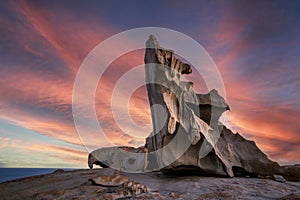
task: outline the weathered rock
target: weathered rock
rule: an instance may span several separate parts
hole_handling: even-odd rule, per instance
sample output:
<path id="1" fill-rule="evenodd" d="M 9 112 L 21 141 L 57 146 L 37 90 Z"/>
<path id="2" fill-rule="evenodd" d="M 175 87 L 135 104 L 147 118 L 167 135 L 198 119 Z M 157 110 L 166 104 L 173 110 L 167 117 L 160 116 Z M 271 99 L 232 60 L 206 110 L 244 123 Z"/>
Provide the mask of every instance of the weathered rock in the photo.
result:
<path id="1" fill-rule="evenodd" d="M 237 133 L 235 134 L 224 126 L 219 123 L 219 119 L 223 112 L 230 110 L 228 105 L 223 97 L 214 89 L 206 94 L 196 94 L 193 89 L 193 83 L 189 82 L 181 81 L 181 75 L 193 73 L 190 65 L 186 64 L 176 57 L 173 51 L 160 47 L 155 37 L 151 35 L 146 43 L 145 62 L 145 73 L 146 83 L 153 127 L 153 131 L 146 139 L 145 147 L 136 149 L 129 147 L 115 147 L 98 149 L 89 155 L 89 167 L 92 168 L 93 164 L 97 164 L 103 167 L 111 167 L 115 169 L 130 171 L 160 170 L 166 173 L 182 173 L 221 176 L 231 177 L 236 176 L 248 176 L 252 177 L 269 176 L 276 174 L 284 175 L 287 180 L 294 175 L 294 172 L 289 173 L 267 157 L 256 145 L 254 141 L 247 140 Z M 160 154 L 153 154 L 158 151 Z M 295 173 L 300 174 L 296 169 Z M 142 151 L 144 154 L 137 153 Z"/>
<path id="2" fill-rule="evenodd" d="M 96 185 L 112 187 L 121 186 L 119 185 L 123 184 L 128 181 L 128 177 L 120 175 L 111 175 L 107 176 L 100 176 L 90 179 L 91 182 Z"/>
<path id="3" fill-rule="evenodd" d="M 198 152 L 201 147 L 203 140 L 195 145 L 191 145 L 187 151 L 177 160 L 169 166 L 163 169 L 163 172 L 168 173 L 186 173 L 186 172 L 194 174 L 205 175 L 230 176 L 245 176 L 256 177 L 260 175 L 266 176 L 281 173 L 282 171 L 281 167 L 275 162 L 269 160 L 265 154 L 256 146 L 255 142 L 247 140 L 237 133 L 235 134 L 225 127 L 226 126 L 219 125 L 219 127 L 222 131 L 220 137 L 213 150 L 206 156 L 198 160 L 197 159 Z M 164 138 L 165 143 L 173 139 L 174 135 L 169 135 Z M 224 164 L 224 160 L 228 162 Z M 218 150 L 218 156 L 216 153 Z"/>
<path id="4" fill-rule="evenodd" d="M 147 193 L 148 192 L 147 187 L 143 184 L 138 182 L 132 181 L 128 181 L 124 183 L 122 187 L 123 188 L 123 192 L 124 196 L 125 196 L 131 195 L 130 196 L 141 194 L 143 193 Z"/>
<path id="5" fill-rule="evenodd" d="M 88 161 L 88 166 L 93 169 L 93 164 L 99 165 L 100 166 L 104 168 L 108 168 L 108 167 L 121 171 L 121 170 L 126 171 L 130 171 L 134 172 L 141 171 L 146 168 L 147 162 L 147 157 L 145 154 L 148 150 L 144 147 L 135 148 L 133 147 L 128 147 L 125 146 L 121 147 L 113 147 L 101 148 L 94 151 L 89 154 Z"/>
<path id="6" fill-rule="evenodd" d="M 121 175 L 128 176 L 129 180 L 133 180 L 146 186 L 149 192 L 139 194 L 128 199 L 145 199 L 149 200 L 158 199 L 170 200 L 177 199 L 185 200 L 196 199 L 259 199 L 263 200 L 278 199 L 299 199 L 300 195 L 300 182 L 287 182 L 283 184 L 267 179 L 245 178 L 241 177 L 233 178 L 206 177 L 192 176 L 177 177 L 175 176 L 167 176 L 158 172 L 154 172 L 138 174 L 129 174 L 121 172 Z M 86 169 L 67 171 L 60 173 L 53 173 L 39 176 L 31 177 L 10 181 L 0 183 L 0 194 L 1 200 L 14 200 L 18 199 L 27 200 L 72 200 L 76 199 L 89 200 L 96 199 L 98 200 L 124 198 L 122 191 L 113 193 L 107 193 L 107 187 L 100 186 L 91 184 L 88 180 L 95 177 L 102 176 L 106 176 L 114 174 L 114 170 L 106 168 L 107 169 Z"/>
<path id="7" fill-rule="evenodd" d="M 195 114 L 203 120 L 208 124 L 210 123 L 213 124 L 217 123 L 219 119 L 223 112 L 230 110 L 229 106 L 225 101 L 223 97 L 219 95 L 217 91 L 214 89 L 207 94 L 196 94 L 198 99 L 198 105 L 197 105 L 187 102 L 188 106 L 192 108 Z M 214 114 L 212 116 L 212 110 Z"/>
<path id="8" fill-rule="evenodd" d="M 278 200 L 299 200 L 300 198 L 300 194 L 296 194 L 292 193 L 290 194 L 285 196 L 277 199 Z"/>
<path id="9" fill-rule="evenodd" d="M 285 183 L 286 181 L 286 180 L 283 176 L 279 175 L 273 175 L 273 179 L 278 182 Z"/>
<path id="10" fill-rule="evenodd" d="M 187 150 L 176 161 L 162 169 L 163 172 L 168 173 L 176 172 L 201 174 L 206 175 L 233 176 L 247 176 L 270 175 L 281 172 L 280 166 L 276 162 L 270 161 L 264 153 L 260 151 L 254 142 L 246 140 L 238 134 L 234 134 L 224 126 L 219 124 L 219 118 L 223 112 L 229 110 L 229 106 L 216 90 L 212 90 L 207 94 L 197 94 L 192 90 L 193 83 L 180 81 L 180 77 L 183 72 L 187 74 L 193 71 L 188 69 L 180 70 L 182 67 L 177 67 L 177 63 L 184 64 L 175 59 L 172 51 L 161 48 L 153 35 L 149 39 L 146 43 L 145 65 L 147 89 L 151 110 L 154 134 L 150 135 L 146 140 L 146 146 L 150 152 L 164 147 L 176 138 L 176 135 L 181 134 L 188 138 L 191 144 Z M 161 157 L 157 158 L 159 164 L 169 158 L 178 156 L 175 148 L 164 152 Z M 160 112 L 151 106 L 155 103 L 159 104 L 168 111 L 165 117 L 168 119 L 165 124 L 161 125 L 162 118 Z M 183 140 L 181 139 L 176 142 L 176 147 L 180 146 Z"/>
<path id="11" fill-rule="evenodd" d="M 300 181 L 300 164 L 294 164 L 296 165 L 292 165 L 282 166 L 282 172 L 283 170 L 282 174 L 284 177 L 286 179 L 290 181 Z"/>
<path id="12" fill-rule="evenodd" d="M 114 175 L 104 175 L 98 176 L 95 178 L 88 179 L 92 182 L 93 185 L 102 186 L 95 192 L 103 194 L 102 198 L 107 199 L 114 199 L 129 198 L 144 193 L 148 193 L 147 188 L 144 184 L 130 180 L 127 176 L 122 175 L 118 174 L 115 173 Z"/>

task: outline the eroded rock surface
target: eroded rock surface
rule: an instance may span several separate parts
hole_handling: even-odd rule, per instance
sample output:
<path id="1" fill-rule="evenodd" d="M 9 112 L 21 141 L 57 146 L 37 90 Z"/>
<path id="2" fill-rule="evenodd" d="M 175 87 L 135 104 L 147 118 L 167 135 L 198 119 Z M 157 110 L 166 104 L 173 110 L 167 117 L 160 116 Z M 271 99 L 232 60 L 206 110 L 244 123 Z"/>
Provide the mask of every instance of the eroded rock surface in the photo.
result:
<path id="1" fill-rule="evenodd" d="M 178 58 L 172 50 L 161 48 L 154 36 L 150 35 L 149 39 L 146 41 L 145 64 L 145 73 L 147 90 L 150 106 L 153 129 L 152 133 L 147 137 L 145 147 L 136 148 L 126 147 L 115 147 L 98 149 L 89 155 L 89 165 L 91 169 L 94 163 L 104 167 L 111 167 L 115 169 L 129 171 L 139 171 L 137 172 L 160 170 L 167 174 L 177 173 L 182 173 L 231 177 L 236 176 L 249 176 L 253 177 L 274 175 L 275 174 L 284 175 L 287 171 L 280 167 L 277 163 L 270 160 L 256 145 L 254 141 L 247 140 L 237 133 L 235 134 L 219 122 L 220 116 L 226 111 L 231 110 L 223 97 L 214 89 L 206 94 L 196 94 L 193 88 L 193 83 L 180 80 L 183 74 L 187 75 L 192 73 L 192 67 Z M 138 153 L 143 151 L 143 155 Z"/>
<path id="2" fill-rule="evenodd" d="M 119 186 L 129 181 L 128 177 L 120 175 L 111 175 L 107 176 L 103 175 L 105 176 L 100 176 L 90 179 L 90 180 L 93 184 L 102 186 L 109 187 Z"/>
<path id="3" fill-rule="evenodd" d="M 98 165 L 104 168 L 108 168 L 108 167 L 119 170 L 119 171 L 136 172 L 143 172 L 146 167 L 147 167 L 148 163 L 148 159 L 146 153 L 148 152 L 147 148 L 143 147 L 138 148 L 122 146 L 123 147 L 113 147 L 101 148 L 94 151 L 89 154 L 88 161 L 88 166 L 92 169 L 94 164 Z"/>
<path id="4" fill-rule="evenodd" d="M 161 199 L 165 200 L 180 199 L 186 200 L 195 199 L 258 199 L 262 200 L 267 199 L 300 199 L 300 182 L 290 182 L 282 183 L 274 181 L 270 179 L 246 178 L 222 178 L 194 176 L 167 176 L 159 172 L 155 172 L 139 174 L 135 174 L 121 173 L 122 176 L 127 176 L 129 180 L 134 180 L 134 182 L 139 183 L 147 187 L 148 191 L 145 193 L 141 192 L 136 195 L 132 193 L 135 189 L 129 185 L 129 189 L 114 191 L 107 191 L 106 187 L 91 184 L 90 179 L 102 176 L 109 176 L 114 174 L 114 170 L 110 169 L 87 169 L 83 170 L 65 171 L 64 172 L 48 174 L 0 183 L 0 194 L 1 200 L 18 200 L 16 199 L 29 200 L 76 200 L 74 199 L 87 200 L 120 199 Z"/>
<path id="5" fill-rule="evenodd" d="M 89 179 L 92 183 L 94 185 L 101 186 L 97 192 L 97 193 L 101 193 L 103 198 L 106 199 L 118 199 L 135 197 L 140 194 L 147 193 L 147 188 L 144 184 L 131 180 L 126 176 L 118 174 L 121 172 L 119 172 L 112 175 L 105 175 L 99 176 Z"/>
<path id="6" fill-rule="evenodd" d="M 282 167 L 283 171 L 282 173 L 285 179 L 292 181 L 300 181 L 300 164 L 296 164 L 294 165 L 290 165 L 284 166 Z"/>

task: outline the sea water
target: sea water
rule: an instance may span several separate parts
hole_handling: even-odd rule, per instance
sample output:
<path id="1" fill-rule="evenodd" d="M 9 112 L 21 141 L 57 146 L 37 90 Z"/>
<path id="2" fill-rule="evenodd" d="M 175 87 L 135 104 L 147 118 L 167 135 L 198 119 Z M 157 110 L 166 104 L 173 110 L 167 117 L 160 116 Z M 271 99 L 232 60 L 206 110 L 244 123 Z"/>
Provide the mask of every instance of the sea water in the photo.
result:
<path id="1" fill-rule="evenodd" d="M 46 174 L 51 173 L 58 169 L 59 168 L 0 168 L 0 183 L 5 181 L 28 177 L 38 175 Z M 67 169 L 64 168 L 63 170 L 72 170 L 71 168 L 67 168 Z"/>

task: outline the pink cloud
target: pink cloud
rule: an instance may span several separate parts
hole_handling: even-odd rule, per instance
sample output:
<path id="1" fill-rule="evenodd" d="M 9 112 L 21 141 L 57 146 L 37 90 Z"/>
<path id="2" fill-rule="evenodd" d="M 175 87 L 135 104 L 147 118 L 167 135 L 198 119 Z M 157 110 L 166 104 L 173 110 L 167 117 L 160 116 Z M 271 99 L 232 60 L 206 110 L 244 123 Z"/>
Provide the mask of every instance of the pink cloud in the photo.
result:
<path id="1" fill-rule="evenodd" d="M 1 70 L 0 92 L 2 97 L 0 101 L 1 111 L 0 118 L 12 121 L 24 127 L 46 135 L 76 144 L 82 144 L 73 123 L 71 110 L 73 82 L 77 71 L 85 56 L 100 42 L 114 33 L 113 29 L 101 21 L 97 21 L 91 16 L 85 22 L 76 20 L 75 16 L 61 10 L 56 11 L 55 13 L 37 6 L 32 2 L 23 1 L 12 5 L 23 23 L 12 26 L 10 21 L 0 18 L 0 22 L 7 28 L 7 38 L 11 37 L 15 44 L 22 46 L 22 50 L 15 48 L 13 54 L 17 57 L 24 51 L 28 54 L 41 58 L 46 55 L 50 55 L 63 62 L 53 62 L 50 57 L 43 61 L 43 66 L 47 62 L 52 62 L 44 68 L 30 68 L 31 65 L 38 65 L 42 63 L 26 62 L 14 67 L 14 63 L 4 63 L 5 70 Z M 228 115 L 232 126 L 246 136 L 253 139 L 275 159 L 284 157 L 293 160 L 300 160 L 294 146 L 289 150 L 282 152 L 283 148 L 291 141 L 299 142 L 298 117 L 300 113 L 291 105 L 297 103 L 289 98 L 285 103 L 266 94 L 276 92 L 276 85 L 271 87 L 264 82 L 240 72 L 245 68 L 238 63 L 239 59 L 251 54 L 250 50 L 257 44 L 248 39 L 245 35 L 245 24 L 250 26 L 252 21 L 246 18 L 236 19 L 234 15 L 235 8 L 226 6 L 225 14 L 216 25 L 217 29 L 213 30 L 212 41 L 208 46 L 208 50 L 216 62 L 223 76 L 227 92 L 227 96 L 232 112 Z M 96 94 L 96 107 L 98 119 L 104 124 L 104 131 L 113 143 L 119 145 L 141 144 L 144 142 L 140 135 L 123 132 L 115 122 L 111 110 L 111 99 L 112 91 L 116 84 L 123 74 L 133 67 L 143 63 L 143 49 L 122 56 L 113 62 L 105 72 L 99 83 Z M 140 88 L 131 96 L 129 108 L 124 108 L 124 99 L 117 100 L 121 109 L 127 109 L 133 119 L 137 124 L 144 125 L 150 123 L 149 107 L 145 88 Z M 278 78 L 282 72 L 278 69 L 271 72 L 267 67 L 254 74 L 262 79 L 267 77 L 274 79 Z M 193 80 L 197 91 L 208 92 L 204 82 L 197 74 L 192 74 L 188 79 Z M 67 150 L 51 146 L 47 146 L 51 152 L 67 154 Z M 62 75 L 57 72 L 53 72 L 54 68 L 59 71 L 61 64 L 62 69 L 66 68 L 67 73 Z M 86 128 L 87 135 L 97 137 L 98 133 L 94 132 Z M 113 50 L 118 50 L 118 44 L 113 44 Z M 89 139 L 88 143 L 94 146 L 93 139 Z M 33 146 L 31 150 L 36 151 L 39 146 Z M 38 43 L 40 47 L 35 47 L 32 43 Z M 76 152 L 68 152 L 76 157 Z M 208 36 L 202 36 L 209 38 L 211 33 L 207 32 Z M 111 50 L 107 56 L 115 52 Z M 123 41 L 128 44 L 133 41 Z M 264 94 L 258 96 L 258 91 Z M 88 83 L 89 77 L 86 77 Z"/>
<path id="2" fill-rule="evenodd" d="M 295 116 L 299 116 L 298 110 L 292 107 L 288 109 L 284 109 L 293 99 L 282 99 L 269 95 L 276 93 L 278 90 L 276 83 L 282 76 L 281 72 L 276 70 L 275 66 L 268 66 L 258 69 L 254 77 L 244 75 L 240 72 L 246 68 L 239 65 L 237 61 L 242 58 L 249 55 L 254 55 L 249 50 L 254 48 L 254 44 L 249 41 L 243 41 L 240 37 L 242 28 L 244 28 L 243 23 L 239 19 L 231 21 L 228 19 L 232 17 L 224 18 L 216 37 L 223 42 L 217 43 L 211 49 L 213 52 L 226 46 L 231 46 L 216 59 L 218 65 L 222 73 L 226 87 L 227 98 L 232 111 L 227 115 L 234 130 L 238 130 L 242 135 L 246 135 L 246 137 L 254 140 L 272 159 L 277 160 L 283 163 L 288 163 L 288 159 L 292 162 L 298 162 L 300 158 L 298 154 L 299 148 L 297 145 L 287 145 L 292 142 L 300 145 L 298 120 Z M 269 86 L 268 79 L 275 84 Z M 252 64 L 255 65 L 258 60 L 253 60 Z M 229 11 L 227 15 L 232 15 Z"/>
<path id="3" fill-rule="evenodd" d="M 0 152 L 6 149 L 10 149 L 11 154 L 6 161 L 7 167 L 15 167 L 17 161 L 18 166 L 27 167 L 33 167 L 31 166 L 40 167 L 50 167 L 48 166 L 57 167 L 55 165 L 59 164 L 61 166 L 72 166 L 83 167 L 87 166 L 87 160 L 88 152 L 81 150 L 59 146 L 49 144 L 41 143 L 33 143 L 26 141 L 22 141 L 17 139 L 5 138 L 0 138 Z M 22 155 L 22 159 L 16 160 L 14 153 L 21 154 L 17 152 L 21 152 Z"/>

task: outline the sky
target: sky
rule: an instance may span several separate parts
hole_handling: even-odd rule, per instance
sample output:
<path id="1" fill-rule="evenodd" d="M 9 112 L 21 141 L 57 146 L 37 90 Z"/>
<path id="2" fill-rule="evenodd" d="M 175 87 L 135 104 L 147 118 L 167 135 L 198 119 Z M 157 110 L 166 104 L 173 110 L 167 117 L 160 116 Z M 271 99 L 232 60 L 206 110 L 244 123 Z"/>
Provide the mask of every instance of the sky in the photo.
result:
<path id="1" fill-rule="evenodd" d="M 88 145 L 76 131 L 72 113 L 72 96 L 75 77 L 85 57 L 100 43 L 111 36 L 130 29 L 142 27 L 163 27 L 181 32 L 191 37 L 204 47 L 216 64 L 222 76 L 226 92 L 226 99 L 231 109 L 227 114 L 225 125 L 246 138 L 254 141 L 271 159 L 283 164 L 300 163 L 300 91 L 300 1 L 294 1 L 176 1 L 131 1 L 57 1 L 37 0 L 39 1 L 1 1 L 0 6 L 0 167 L 57 167 L 86 168 L 88 152 L 84 145 Z M 111 98 L 114 87 L 123 74 L 138 65 L 143 65 L 144 50 L 140 49 L 123 55 L 115 60 L 105 71 L 98 84 L 95 100 L 97 116 L 103 127 L 106 137 L 115 145 L 125 145 L 138 146 L 144 144 L 145 137 L 151 132 L 140 132 L 128 133 L 116 125 L 111 108 Z M 117 99 L 117 110 L 127 110 L 135 123 L 141 125 L 150 125 L 149 107 L 145 87 L 141 87 L 133 93 L 127 108 L 121 98 Z M 90 133 L 88 129 L 86 136 L 88 142 L 98 141 L 102 148 L 107 145 L 97 133 Z M 192 76 L 196 88 L 202 93 L 208 93 L 201 80 Z"/>

